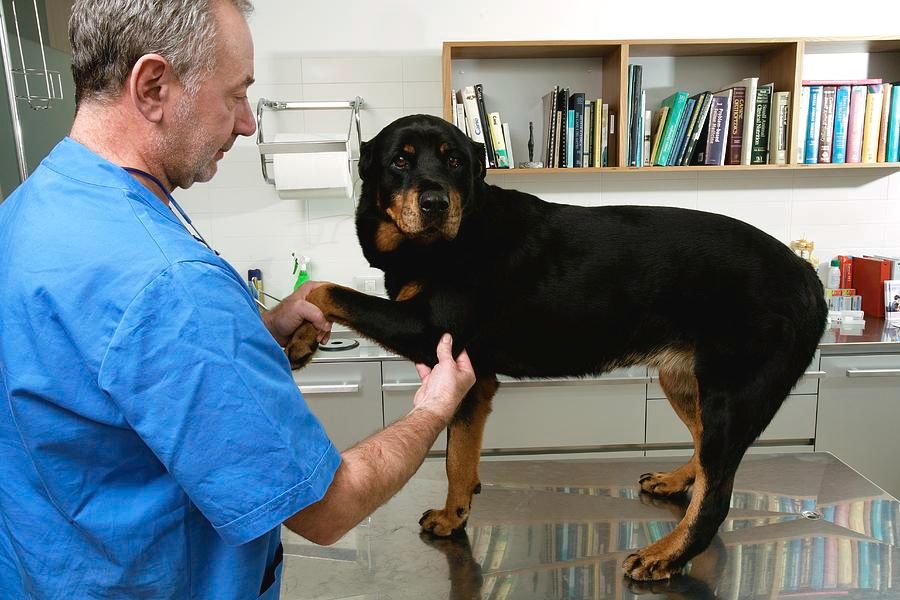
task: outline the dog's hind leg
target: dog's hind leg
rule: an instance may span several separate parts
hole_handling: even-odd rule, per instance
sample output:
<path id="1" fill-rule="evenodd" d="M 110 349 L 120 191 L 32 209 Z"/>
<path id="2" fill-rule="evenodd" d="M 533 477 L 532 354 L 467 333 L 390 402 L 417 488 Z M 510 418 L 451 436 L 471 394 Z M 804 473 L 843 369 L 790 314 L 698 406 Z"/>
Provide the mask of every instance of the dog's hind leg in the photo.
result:
<path id="1" fill-rule="evenodd" d="M 480 376 L 463 401 L 448 430 L 448 444 L 446 466 L 448 481 L 448 493 L 444 509 L 432 509 L 425 512 L 419 522 L 423 530 L 441 536 L 446 536 L 465 525 L 470 512 L 472 495 L 480 492 L 481 488 L 478 469 L 483 432 L 487 417 L 491 409 L 491 402 L 499 386 L 496 377 L 492 376 Z"/>
<path id="2" fill-rule="evenodd" d="M 669 578 L 709 545 L 728 512 L 735 472 L 746 450 L 769 423 L 802 371 L 791 372 L 792 366 L 785 367 L 786 359 L 777 355 L 754 362 L 752 357 L 716 357 L 701 365 L 698 355 L 699 419 L 700 424 L 699 443 L 695 450 L 695 476 L 690 503 L 683 519 L 669 535 L 625 558 L 623 566 L 627 575 L 634 579 L 649 580 Z M 734 364 L 742 365 L 742 372 L 735 372 Z"/>
<path id="3" fill-rule="evenodd" d="M 694 482 L 697 464 L 698 449 L 702 432 L 699 403 L 699 391 L 696 377 L 693 372 L 693 355 L 684 355 L 687 359 L 677 365 L 669 364 L 661 367 L 659 371 L 659 382 L 675 412 L 691 433 L 694 444 L 694 453 L 687 463 L 670 472 L 660 472 L 646 473 L 640 476 L 639 482 L 642 490 L 648 493 L 659 496 L 673 496 L 686 493 L 689 487 Z"/>

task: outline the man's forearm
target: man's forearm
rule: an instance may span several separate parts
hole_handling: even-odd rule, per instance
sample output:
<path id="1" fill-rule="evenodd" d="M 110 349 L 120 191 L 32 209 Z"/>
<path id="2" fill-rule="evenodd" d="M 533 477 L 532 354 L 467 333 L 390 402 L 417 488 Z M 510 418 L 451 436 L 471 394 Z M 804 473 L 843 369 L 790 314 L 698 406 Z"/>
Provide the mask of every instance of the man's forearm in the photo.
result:
<path id="1" fill-rule="evenodd" d="M 324 498 L 318 502 L 302 510 L 285 522 L 290 529 L 312 541 L 326 545 L 334 542 L 399 491 L 419 467 L 438 435 L 446 426 L 442 418 L 426 409 L 416 409 L 400 420 L 356 445 L 343 453 L 343 460 Z"/>

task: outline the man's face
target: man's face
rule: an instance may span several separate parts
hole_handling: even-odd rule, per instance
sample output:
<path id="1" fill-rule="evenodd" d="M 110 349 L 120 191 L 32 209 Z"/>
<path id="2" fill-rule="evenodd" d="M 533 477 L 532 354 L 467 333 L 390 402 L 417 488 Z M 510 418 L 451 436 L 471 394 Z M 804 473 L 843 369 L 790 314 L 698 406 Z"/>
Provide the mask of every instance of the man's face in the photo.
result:
<path id="1" fill-rule="evenodd" d="M 164 138 L 161 159 L 166 166 L 166 173 L 170 182 L 177 187 L 188 188 L 194 183 L 209 181 L 217 172 L 217 163 L 231 147 L 238 135 L 252 136 L 256 129 L 255 119 L 247 98 L 247 89 L 253 81 L 253 46 L 249 27 L 240 12 L 228 2 L 219 1 L 215 10 L 218 27 L 215 71 L 204 77 L 195 93 L 190 95 L 181 87 L 179 97 L 174 99 L 175 106 Z"/>

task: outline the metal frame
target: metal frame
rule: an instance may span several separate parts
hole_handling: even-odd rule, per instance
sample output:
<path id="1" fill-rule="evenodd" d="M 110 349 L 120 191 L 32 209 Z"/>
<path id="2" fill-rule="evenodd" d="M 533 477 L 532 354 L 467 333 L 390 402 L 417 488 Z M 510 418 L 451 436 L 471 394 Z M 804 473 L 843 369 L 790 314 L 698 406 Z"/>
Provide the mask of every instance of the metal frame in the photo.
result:
<path id="1" fill-rule="evenodd" d="M 275 184 L 274 179 L 268 174 L 268 166 L 274 162 L 270 155 L 285 153 L 305 153 L 346 151 L 348 156 L 348 168 L 352 172 L 354 157 L 352 145 L 353 130 L 356 129 L 357 149 L 361 141 L 361 131 L 360 112 L 364 100 L 358 96 L 352 100 L 346 101 L 277 101 L 261 98 L 257 104 L 257 144 L 260 154 L 262 177 L 268 184 Z M 346 109 L 351 111 L 349 127 L 345 138 L 278 142 L 265 140 L 263 118 L 265 111 L 302 110 L 335 110 Z"/>

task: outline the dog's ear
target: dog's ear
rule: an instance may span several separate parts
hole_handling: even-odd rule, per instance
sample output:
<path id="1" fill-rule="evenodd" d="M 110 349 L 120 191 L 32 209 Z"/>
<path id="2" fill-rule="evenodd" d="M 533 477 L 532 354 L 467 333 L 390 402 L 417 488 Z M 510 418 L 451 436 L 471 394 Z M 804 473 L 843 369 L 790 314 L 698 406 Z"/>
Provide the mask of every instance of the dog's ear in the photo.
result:
<path id="1" fill-rule="evenodd" d="M 485 145 L 482 143 L 471 141 L 475 176 L 481 179 L 484 179 L 486 174 L 486 154 Z"/>
<path id="2" fill-rule="evenodd" d="M 374 148 L 373 149 L 374 144 L 371 140 L 367 142 L 365 141 L 360 141 L 360 155 L 358 163 L 358 169 L 359 175 L 362 180 L 366 180 L 366 174 L 371 168 L 373 160 Z"/>

